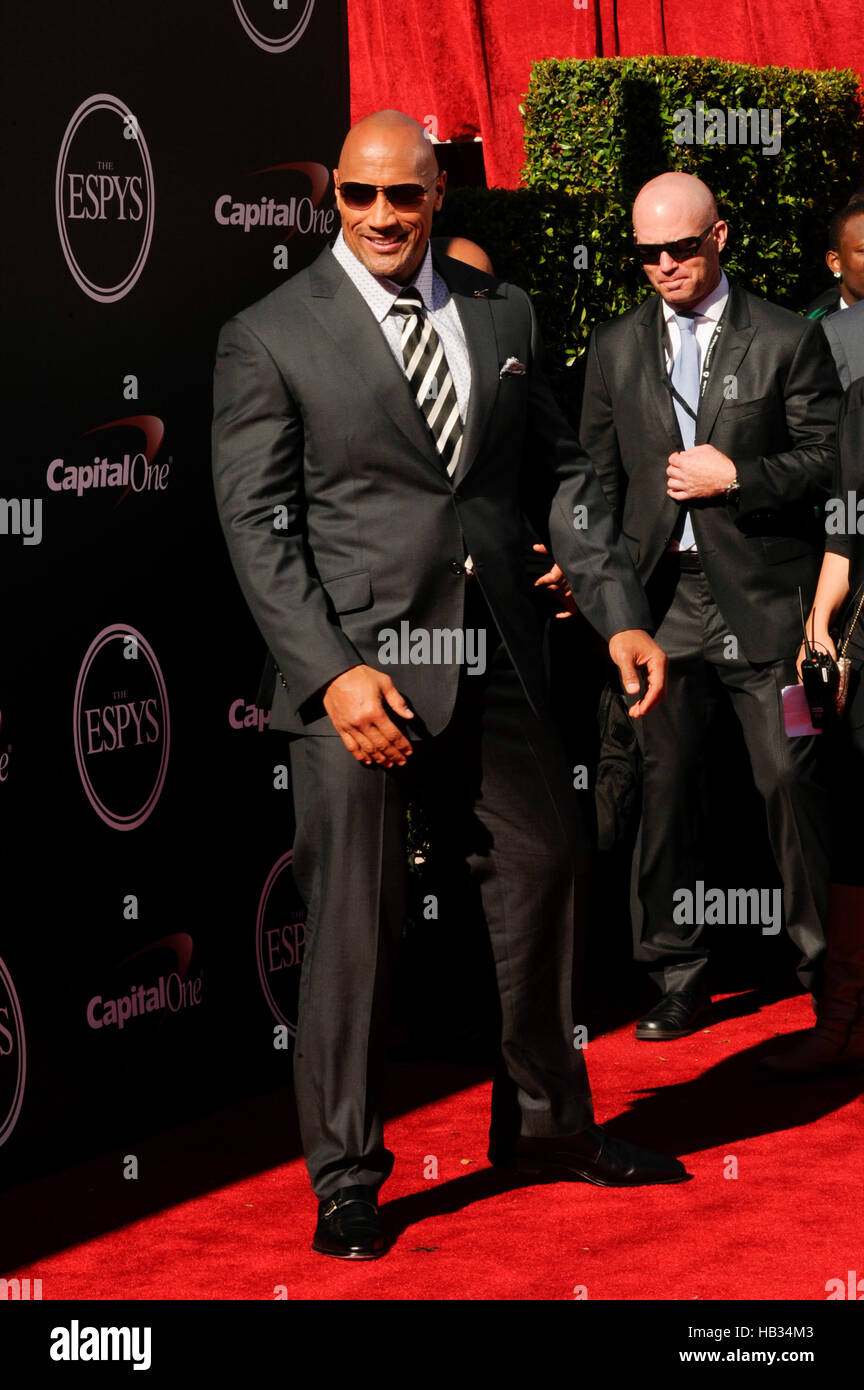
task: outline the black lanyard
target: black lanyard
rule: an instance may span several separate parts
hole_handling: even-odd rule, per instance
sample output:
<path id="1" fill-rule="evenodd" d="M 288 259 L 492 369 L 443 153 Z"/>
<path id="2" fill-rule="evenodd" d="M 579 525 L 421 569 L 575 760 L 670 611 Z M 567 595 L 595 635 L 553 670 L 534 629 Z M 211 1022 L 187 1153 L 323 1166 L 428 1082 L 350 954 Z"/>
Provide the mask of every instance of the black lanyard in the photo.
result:
<path id="1" fill-rule="evenodd" d="M 706 351 L 700 374 L 700 401 L 704 394 L 710 377 L 711 363 L 722 328 L 726 305 L 724 311 L 717 323 Z M 663 378 L 664 384 L 672 396 L 693 420 L 697 420 L 697 415 L 689 404 L 680 394 L 672 383 L 668 371 Z"/>

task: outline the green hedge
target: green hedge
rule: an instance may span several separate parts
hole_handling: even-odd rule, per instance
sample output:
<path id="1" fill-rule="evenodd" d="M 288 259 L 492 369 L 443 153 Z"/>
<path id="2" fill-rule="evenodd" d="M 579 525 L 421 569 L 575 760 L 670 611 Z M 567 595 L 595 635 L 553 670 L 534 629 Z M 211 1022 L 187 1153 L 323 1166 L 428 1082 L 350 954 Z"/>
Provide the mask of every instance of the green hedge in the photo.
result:
<path id="1" fill-rule="evenodd" d="M 698 174 L 713 190 L 731 233 L 723 261 L 728 273 L 756 293 L 797 310 L 830 282 L 823 262 L 827 224 L 834 211 L 864 182 L 864 124 L 857 76 L 850 70 L 815 72 L 773 67 L 760 68 L 692 57 L 644 57 L 536 62 L 523 108 L 526 155 L 523 189 L 451 190 L 433 228 L 436 235 L 466 234 L 487 249 L 498 275 L 520 284 L 535 296 L 546 339 L 550 374 L 563 400 L 572 400 L 575 373 L 594 324 L 623 312 L 651 291 L 642 270 L 632 258 L 630 208 L 640 185 L 667 168 Z M 781 146 L 777 155 L 764 155 L 759 144 L 676 144 L 677 110 L 695 110 L 698 100 L 708 108 L 781 110 Z M 578 246 L 586 247 L 587 269 L 574 267 Z"/>

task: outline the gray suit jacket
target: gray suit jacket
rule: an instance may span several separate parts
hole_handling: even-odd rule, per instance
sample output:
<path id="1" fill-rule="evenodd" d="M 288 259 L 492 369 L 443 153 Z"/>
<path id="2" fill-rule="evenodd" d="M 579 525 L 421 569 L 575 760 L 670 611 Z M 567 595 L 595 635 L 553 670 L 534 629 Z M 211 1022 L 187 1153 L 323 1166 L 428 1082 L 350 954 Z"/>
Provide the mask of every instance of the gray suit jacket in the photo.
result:
<path id="1" fill-rule="evenodd" d="M 827 316 L 821 322 L 833 354 L 842 386 L 846 390 L 854 380 L 864 375 L 864 300 L 856 304 Z"/>
<path id="2" fill-rule="evenodd" d="M 539 713 L 547 707 L 541 633 L 525 558 L 530 553 L 525 514 L 542 527 L 586 617 L 604 637 L 651 623 L 644 595 L 590 461 L 557 407 L 540 366 L 538 329 L 527 294 L 444 256 L 434 260 L 454 296 L 471 356 L 472 388 L 458 470 L 448 478 L 406 380 L 366 303 L 327 247 L 313 264 L 225 324 L 219 338 L 214 390 L 213 475 L 219 513 L 236 574 L 269 653 L 258 702 L 272 705 L 270 727 L 297 733 L 336 734 L 321 702 L 322 686 L 358 662 L 387 671 L 418 717 L 409 726 L 434 735 L 445 727 L 454 708 L 459 665 L 380 664 L 381 633 L 408 621 L 411 630 L 455 630 L 462 626 L 466 579 L 457 571 L 468 554 L 529 700 Z M 524 375 L 500 373 L 511 356 L 526 367 Z"/>
<path id="3" fill-rule="evenodd" d="M 821 325 L 756 297 L 732 282 L 708 382 L 698 408 L 695 443 L 710 443 L 734 462 L 740 483 L 739 497 L 731 502 L 721 495 L 689 506 L 702 565 L 716 604 L 748 661 L 759 663 L 792 656 L 800 641 L 797 587 L 802 586 L 806 606 L 814 592 L 824 543 L 824 526 L 818 509 L 830 492 L 836 456 L 836 421 L 841 393 Z M 579 437 L 593 460 L 643 581 L 648 583 L 672 536 L 680 505 L 666 493 L 668 455 L 682 448 L 663 353 L 664 327 L 660 297 L 655 295 L 615 320 L 598 326 L 591 337 Z"/>

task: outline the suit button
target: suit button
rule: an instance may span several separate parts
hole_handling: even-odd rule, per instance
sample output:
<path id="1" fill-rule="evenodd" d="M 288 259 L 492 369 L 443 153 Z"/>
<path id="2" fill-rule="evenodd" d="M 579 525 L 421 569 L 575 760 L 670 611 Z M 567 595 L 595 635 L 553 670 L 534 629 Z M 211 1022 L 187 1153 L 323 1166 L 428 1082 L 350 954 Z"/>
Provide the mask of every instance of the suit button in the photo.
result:
<path id="1" fill-rule="evenodd" d="M 465 568 L 463 564 L 454 559 L 449 562 L 449 567 L 452 573 L 456 575 L 463 575 L 465 572 Z"/>

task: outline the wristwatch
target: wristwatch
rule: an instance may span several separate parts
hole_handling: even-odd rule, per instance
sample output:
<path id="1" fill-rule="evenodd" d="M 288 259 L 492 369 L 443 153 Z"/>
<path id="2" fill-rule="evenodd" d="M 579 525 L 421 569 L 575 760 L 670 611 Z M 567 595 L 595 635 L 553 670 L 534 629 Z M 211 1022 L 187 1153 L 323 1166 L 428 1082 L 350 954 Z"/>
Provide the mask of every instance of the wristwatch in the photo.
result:
<path id="1" fill-rule="evenodd" d="M 736 474 L 735 479 L 724 488 L 723 494 L 725 499 L 730 501 L 737 499 L 740 489 L 740 484 Z"/>

